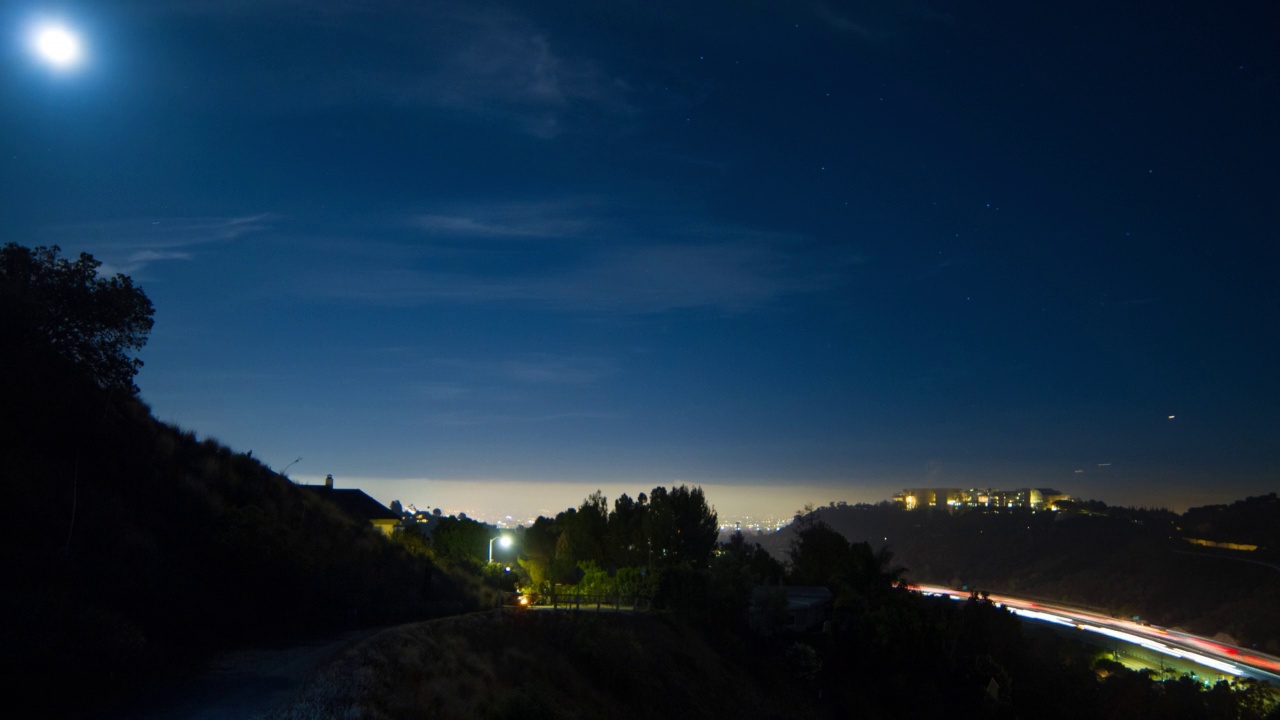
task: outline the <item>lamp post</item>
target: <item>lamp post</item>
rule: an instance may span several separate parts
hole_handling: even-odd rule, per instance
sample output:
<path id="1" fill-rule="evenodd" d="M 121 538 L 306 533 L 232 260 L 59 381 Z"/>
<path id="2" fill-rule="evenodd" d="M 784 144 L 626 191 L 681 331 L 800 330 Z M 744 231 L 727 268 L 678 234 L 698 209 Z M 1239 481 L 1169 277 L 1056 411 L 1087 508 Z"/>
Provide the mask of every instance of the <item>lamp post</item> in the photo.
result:
<path id="1" fill-rule="evenodd" d="M 510 547 L 512 543 L 510 536 L 506 535 L 500 535 L 489 540 L 488 553 L 488 562 L 493 563 L 493 544 L 495 540 L 501 541 L 500 542 L 501 547 L 506 548 Z"/>

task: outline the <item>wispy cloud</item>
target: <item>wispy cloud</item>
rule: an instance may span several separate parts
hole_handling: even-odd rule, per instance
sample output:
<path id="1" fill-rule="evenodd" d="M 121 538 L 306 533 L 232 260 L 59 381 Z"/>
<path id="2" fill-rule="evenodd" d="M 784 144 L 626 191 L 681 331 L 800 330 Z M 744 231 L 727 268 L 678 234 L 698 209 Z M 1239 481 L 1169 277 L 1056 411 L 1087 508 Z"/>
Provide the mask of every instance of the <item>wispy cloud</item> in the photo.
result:
<path id="1" fill-rule="evenodd" d="M 1103 302 L 1102 306 L 1109 306 L 1117 308 L 1127 308 L 1147 305 L 1160 302 L 1159 298 L 1153 297 L 1142 297 L 1115 301 L 1111 302 Z"/>
<path id="2" fill-rule="evenodd" d="M 473 238 L 542 238 L 579 236 L 599 223 L 589 217 L 594 208 L 594 203 L 584 200 L 545 202 L 494 204 L 469 206 L 463 205 L 443 209 L 437 212 L 418 215 L 411 219 L 412 226 L 434 236 Z"/>
<path id="3" fill-rule="evenodd" d="M 123 5 L 156 14 L 177 14 L 213 17 L 232 17 L 255 16 L 272 13 L 287 13 L 293 16 L 343 16 L 363 10 L 394 7 L 397 3 L 393 0 L 117 0 Z"/>
<path id="4" fill-rule="evenodd" d="M 814 6 L 814 13 L 819 21 L 835 32 L 872 45 L 883 45 L 903 36 L 908 26 L 924 23 L 952 22 L 952 16 L 918 0 L 897 0 L 893 2 L 850 3 L 830 0 L 818 0 Z"/>
<path id="5" fill-rule="evenodd" d="M 482 116 L 510 118 L 530 134 L 546 139 L 562 132 L 565 114 L 576 107 L 617 113 L 630 111 L 626 98 L 629 89 L 624 81 L 611 77 L 594 61 L 562 53 L 537 27 L 519 15 L 486 10 L 459 18 L 470 31 L 461 44 L 446 55 L 441 66 L 427 78 L 416 96 L 428 102 Z"/>
<path id="6" fill-rule="evenodd" d="M 649 313 L 691 308 L 716 308 L 732 312 L 742 312 L 763 306 L 783 296 L 820 291 L 848 279 L 843 272 L 860 261 L 855 257 L 796 242 L 792 238 L 762 236 L 752 233 L 728 231 L 719 239 L 682 244 L 668 243 L 615 248 L 602 255 L 596 265 L 573 274 L 564 286 L 565 302 L 593 304 L 599 308 L 628 313 Z"/>
<path id="7" fill-rule="evenodd" d="M 602 358 L 537 354 L 518 358 L 466 362 L 467 367 L 476 372 L 514 382 L 543 385 L 584 385 L 593 384 L 616 373 L 618 367 L 612 362 Z"/>
<path id="8" fill-rule="evenodd" d="M 202 245 L 229 242 L 270 229 L 277 218 L 269 213 L 246 216 L 111 220 L 87 222 L 47 227 L 39 233 L 43 241 L 72 247 L 83 248 L 102 262 L 101 273 L 108 276 L 117 273 L 136 275 L 153 263 L 167 261 L 191 261 L 195 256 L 191 248 Z"/>
<path id="9" fill-rule="evenodd" d="M 221 217 L 160 218 L 141 218 L 95 221 L 47 227 L 47 233 L 80 237 L 92 243 L 117 247 L 145 248 L 150 249 L 180 247 L 232 240 L 270 228 L 278 218 L 274 214 L 263 213 L 254 215 Z"/>
<path id="10" fill-rule="evenodd" d="M 192 260 L 192 254 L 184 252 L 143 250 L 128 255 L 123 261 L 110 265 L 104 262 L 100 270 L 104 275 L 113 275 L 119 273 L 130 275 L 137 273 L 153 262 L 169 260 Z"/>
<path id="11" fill-rule="evenodd" d="M 829 27 L 839 32 L 867 41 L 879 41 L 880 33 L 869 26 L 865 23 L 837 13 L 826 2 L 819 2 L 816 11 L 817 17 Z"/>
<path id="12" fill-rule="evenodd" d="M 580 404 L 594 405 L 595 387 L 619 372 L 616 363 L 606 358 L 540 353 L 532 353 L 509 357 L 438 358 L 429 362 L 431 376 L 443 379 L 426 382 L 412 382 L 407 385 L 407 395 L 420 401 L 426 413 L 425 422 L 438 425 L 459 426 L 501 423 L 529 423 L 580 418 L 599 418 L 618 417 L 617 413 L 573 407 Z"/>
<path id="13" fill-rule="evenodd" d="M 160 4 L 136 0 L 155 13 L 198 15 L 212 23 L 245 24 L 270 14 L 272 22 L 307 25 L 317 40 L 313 48 L 297 48 L 304 56 L 294 63 L 280 64 L 275 53 L 235 57 L 195 99 L 258 114 L 373 103 L 441 110 L 502 123 L 539 138 L 553 138 L 569 128 L 585 127 L 578 116 L 631 114 L 630 87 L 595 60 L 576 54 L 524 14 L 485 2 L 406 3 L 389 0 L 350 1 L 346 0 L 193 0 Z M 334 47 L 361 48 L 362 53 L 332 52 Z"/>
<path id="14" fill-rule="evenodd" d="M 641 230 L 620 221 L 587 216 L 573 221 L 536 215 L 531 219 L 517 219 L 507 206 L 500 206 L 495 216 L 480 209 L 465 216 L 430 215 L 415 221 L 443 243 L 457 238 L 557 238 L 565 242 L 508 245 L 497 255 L 486 245 L 452 245 L 447 264 L 431 254 L 434 246 L 421 247 L 422 258 L 416 261 L 397 255 L 394 261 L 371 254 L 367 243 L 350 243 L 342 271 L 299 279 L 297 292 L 311 298 L 387 306 L 443 304 L 517 304 L 563 312 L 640 315 L 699 308 L 739 313 L 761 308 L 783 297 L 829 291 L 850 283 L 852 271 L 863 262 L 858 254 L 842 246 L 790 235 L 703 224 Z"/>
<path id="15" fill-rule="evenodd" d="M 409 389 L 412 394 L 423 399 L 434 401 L 447 401 L 463 399 L 472 394 L 471 390 L 463 384 L 452 382 L 426 382 L 422 383 L 412 383 Z"/>
<path id="16" fill-rule="evenodd" d="M 425 418 L 428 423 L 436 425 L 457 427 L 496 424 L 539 423 L 580 419 L 612 419 L 623 417 L 621 413 L 585 411 L 572 411 L 553 413 L 490 413 L 468 410 L 430 414 Z"/>
<path id="17" fill-rule="evenodd" d="M 934 263 L 929 267 L 918 275 L 916 279 L 923 280 L 927 280 L 935 278 L 939 276 L 953 268 L 959 267 L 963 264 L 959 259 L 949 258 Z"/>
<path id="18" fill-rule="evenodd" d="M 753 248 L 728 243 L 713 245 L 657 245 L 606 249 L 596 254 L 580 269 L 548 275 L 490 276 L 480 271 L 448 273 L 378 267 L 351 270 L 308 281 L 299 292 L 316 297 L 386 306 L 408 306 L 438 303 L 524 303 L 560 311 L 648 314 L 684 309 L 708 308 L 738 313 L 763 306 L 783 296 L 824 291 L 848 281 L 847 270 L 859 261 L 836 254 L 825 268 L 819 260 L 775 248 Z"/>

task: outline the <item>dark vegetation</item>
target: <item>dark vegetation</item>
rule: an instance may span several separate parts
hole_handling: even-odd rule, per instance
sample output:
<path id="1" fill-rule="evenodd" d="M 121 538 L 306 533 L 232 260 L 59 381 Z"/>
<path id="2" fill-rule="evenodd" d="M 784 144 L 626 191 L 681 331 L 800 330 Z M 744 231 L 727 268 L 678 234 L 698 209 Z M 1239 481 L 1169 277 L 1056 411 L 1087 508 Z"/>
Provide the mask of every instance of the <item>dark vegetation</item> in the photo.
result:
<path id="1" fill-rule="evenodd" d="M 1066 639 L 1043 627 L 1027 625 L 976 591 L 966 603 L 918 595 L 901 582 L 904 572 L 890 553 L 861 542 L 851 542 L 812 514 L 798 522 L 790 555 L 793 567 L 810 567 L 808 581 L 830 572 L 825 584 L 835 592 L 835 613 L 826 633 L 795 638 L 797 642 L 812 649 L 812 685 L 823 690 L 839 714 L 889 718 L 908 708 L 914 717 L 1062 718 L 1279 718 L 1274 690 L 1248 682 L 1205 685 L 1188 678 L 1167 678 L 1129 670 L 1109 660 L 1096 648 Z"/>
<path id="2" fill-rule="evenodd" d="M 586 499 L 580 507 L 567 509 L 553 519 L 541 517 L 520 534 L 521 564 L 527 578 L 526 589 L 545 595 L 562 588 L 578 592 L 598 594 L 647 595 L 661 604 L 672 602 L 694 588 L 683 587 L 681 593 L 674 590 L 708 567 L 718 534 L 716 514 L 707 505 L 701 489 L 681 486 L 668 490 L 663 487 L 654 488 L 650 494 L 640 493 L 634 501 L 626 493 L 615 501 L 612 511 L 599 491 Z"/>
<path id="3" fill-rule="evenodd" d="M 783 564 L 738 534 L 717 545 L 716 517 L 699 488 L 663 488 L 609 505 L 600 494 L 520 532 L 520 561 L 511 574 L 481 562 L 494 529 L 467 519 L 435 517 L 430 539 L 413 527 L 387 538 L 252 458 L 153 419 L 131 384 L 151 310 L 140 291 L 122 279 L 101 283 L 84 272 L 98 265 L 82 256 L 79 268 L 63 266 L 55 249 L 26 252 L 10 244 L 0 256 L 0 464 L 9 494 L 3 508 L 0 664 L 12 708 L 38 708 L 41 716 L 68 717 L 98 711 L 192 671 L 215 652 L 246 643 L 299 638 L 331 629 L 455 615 L 489 604 L 482 583 L 540 594 L 566 592 L 644 596 L 649 614 L 503 610 L 411 625 L 375 636 L 318 677 L 283 717 L 617 717 L 817 717 L 1277 718 L 1270 692 L 1248 684 L 1214 686 L 1132 672 L 1096 657 L 1096 650 L 1025 628 L 1012 615 L 977 595 L 965 604 L 926 598 L 908 590 L 896 558 L 880 543 L 849 542 L 861 536 L 891 538 L 909 566 L 916 551 L 922 575 L 979 582 L 1025 571 L 1032 584 L 1065 576 L 1088 580 L 1090 567 L 1138 573 L 1153 548 L 1173 552 L 1173 515 L 1138 511 L 1114 514 L 1093 506 L 1067 522 L 1012 514 L 993 518 L 911 515 L 883 508 L 857 509 L 860 525 L 833 530 L 822 513 L 797 522 Z M 829 620 L 812 629 L 788 627 L 783 584 L 828 587 L 832 597 Z M 1196 516 L 1197 532 L 1229 534 L 1230 522 L 1207 510 Z M 1242 565 L 1205 557 L 1198 546 L 1193 554 L 1172 553 L 1215 568 Z M 133 309 L 120 314 L 95 313 L 96 297 Z M 1263 500 L 1220 511 L 1253 518 Z M 65 301 L 65 311 L 41 313 L 42 304 Z"/>
<path id="4" fill-rule="evenodd" d="M 516 551 L 495 550 L 495 564 L 485 567 L 491 540 L 499 537 L 499 529 L 462 516 L 432 517 L 426 522 L 408 522 L 405 528 L 405 536 L 424 535 L 437 558 L 482 575 L 495 590 L 518 591 L 539 601 L 558 596 L 581 595 L 669 608 L 724 592 L 726 583 L 748 588 L 751 583 L 780 581 L 782 568 L 757 546 L 748 547 L 739 536 L 728 553 L 716 553 L 718 530 L 716 514 L 709 506 L 701 489 L 681 485 L 673 488 L 657 487 L 633 499 L 625 493 L 610 506 L 601 493 L 593 493 L 579 507 L 566 509 L 552 518 L 540 517 L 530 525 L 507 533 L 515 540 Z"/>
<path id="5" fill-rule="evenodd" d="M 0 250 L 0 335 L 11 351 L 40 349 L 51 353 L 76 368 L 102 389 L 137 393 L 133 379 L 143 362 L 131 355 L 144 346 L 153 324 L 153 306 L 145 294 L 127 276 L 101 277 L 97 272 L 102 264 L 84 252 L 74 261 L 60 257 L 58 246 L 30 249 L 10 242 Z"/>
<path id="6" fill-rule="evenodd" d="M 1280 530 L 1280 500 L 1272 494 L 1223 505 L 1192 509 L 1181 515 L 1164 510 L 1110 508 L 1099 502 L 1078 503 L 1059 512 L 1003 511 L 905 511 L 886 504 L 817 509 L 809 517 L 827 524 L 851 540 L 868 542 L 874 549 L 891 548 L 898 562 L 909 568 L 912 580 L 961 587 L 977 588 L 1104 610 L 1123 617 L 1136 616 L 1159 625 L 1183 628 L 1210 637 L 1222 632 L 1239 643 L 1280 654 L 1280 554 L 1276 535 Z M 1192 545 L 1186 537 L 1260 546 L 1255 551 L 1239 551 Z M 764 538 L 775 557 L 784 553 L 794 537 L 794 529 Z"/>
<path id="7" fill-rule="evenodd" d="M 1181 718 L 1273 720 L 1280 717 L 1274 690 L 1250 682 L 1205 684 L 1193 678 L 1132 671 L 1108 658 L 1105 651 L 1037 626 L 1029 626 L 977 592 L 963 604 L 910 591 L 891 552 L 848 539 L 811 516 L 798 525 L 785 567 L 737 534 L 702 555 L 651 570 L 660 577 L 653 589 L 665 610 L 638 612 L 509 609 L 396 628 L 365 642 L 317 675 L 292 704 L 276 713 L 278 719 L 347 717 L 412 718 L 645 718 L 938 717 L 961 718 Z M 780 584 L 829 587 L 833 598 L 827 622 L 802 632 L 779 621 L 763 633 L 749 630 L 753 614 L 782 612 L 783 607 L 752 606 L 753 588 Z M 558 516 L 563 538 L 583 508 Z M 598 494 L 585 501 L 585 507 L 604 508 Z M 582 574 L 566 591 L 590 581 Z"/>
<path id="8" fill-rule="evenodd" d="M 68 267 L 54 249 L 31 252 L 10 244 L 0 257 L 0 296 L 3 301 L 0 346 L 0 464 L 7 493 L 0 518 L 6 537 L 0 552 L 4 592 L 0 594 L 0 668 L 14 708 L 29 702 L 50 717 L 74 716 L 127 700 L 195 669 L 214 652 L 252 642 L 301 636 L 354 625 L 387 623 L 471 610 L 480 604 L 475 594 L 420 553 L 388 539 L 250 457 L 151 418 L 148 408 L 134 397 L 132 379 L 138 365 L 125 351 L 140 346 L 150 322 L 150 302 L 125 279 L 93 280 L 91 258 Z M 40 309 L 61 303 L 59 312 Z"/>

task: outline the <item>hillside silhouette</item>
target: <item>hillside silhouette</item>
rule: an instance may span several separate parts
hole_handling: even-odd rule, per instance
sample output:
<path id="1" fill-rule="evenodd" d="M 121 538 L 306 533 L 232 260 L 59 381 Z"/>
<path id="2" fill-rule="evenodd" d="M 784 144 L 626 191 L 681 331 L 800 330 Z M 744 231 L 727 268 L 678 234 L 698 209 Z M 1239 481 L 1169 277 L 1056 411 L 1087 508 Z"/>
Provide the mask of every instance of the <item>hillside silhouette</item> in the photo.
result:
<path id="1" fill-rule="evenodd" d="M 478 596 L 430 561 L 346 515 L 317 493 L 308 493 L 252 457 L 153 418 L 147 406 L 118 385 L 105 387 L 82 367 L 50 347 L 10 331 L 0 359 L 0 457 L 7 492 L 0 517 L 7 538 L 0 550 L 0 566 L 6 590 L 0 597 L 4 631 L 0 664 L 14 703 L 30 702 L 51 717 L 76 716 L 127 700 L 196 670 L 213 653 L 243 644 L 304 636 L 356 625 L 380 624 L 460 612 L 479 606 Z M 70 691 L 48 693 L 51 684 Z M 22 323 L 5 322 L 6 332 Z"/>

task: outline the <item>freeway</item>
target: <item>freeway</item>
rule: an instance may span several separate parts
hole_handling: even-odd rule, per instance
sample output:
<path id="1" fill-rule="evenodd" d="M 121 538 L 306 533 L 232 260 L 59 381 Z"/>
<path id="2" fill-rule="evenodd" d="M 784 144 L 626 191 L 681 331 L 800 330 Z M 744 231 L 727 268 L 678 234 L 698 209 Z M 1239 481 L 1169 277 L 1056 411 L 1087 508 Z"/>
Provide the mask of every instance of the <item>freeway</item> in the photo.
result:
<path id="1" fill-rule="evenodd" d="M 1161 656 L 1211 669 L 1225 677 L 1250 678 L 1280 686 L 1280 658 L 1176 630 L 1116 618 L 1088 611 L 1001 595 L 991 594 L 989 600 L 1027 620 L 1053 624 L 1095 634 Z M 914 585 L 910 588 L 927 595 L 950 597 L 954 600 L 967 600 L 971 593 L 938 586 Z"/>

